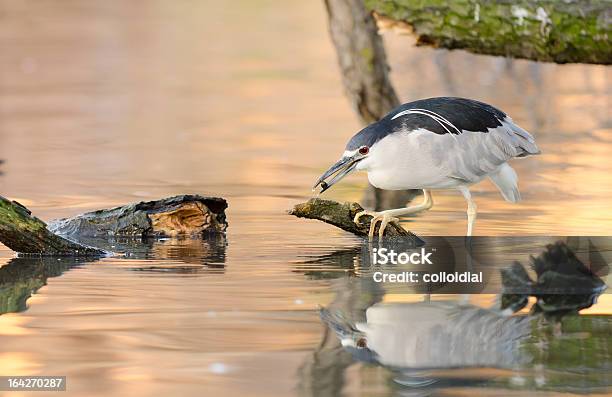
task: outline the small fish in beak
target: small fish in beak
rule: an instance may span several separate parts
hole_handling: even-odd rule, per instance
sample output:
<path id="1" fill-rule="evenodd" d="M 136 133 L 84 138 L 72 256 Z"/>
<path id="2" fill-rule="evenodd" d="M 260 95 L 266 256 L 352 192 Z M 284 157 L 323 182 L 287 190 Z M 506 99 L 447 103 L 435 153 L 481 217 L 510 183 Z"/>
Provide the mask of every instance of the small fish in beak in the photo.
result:
<path id="1" fill-rule="evenodd" d="M 358 163 L 366 157 L 368 151 L 360 149 L 353 154 L 352 155 L 344 156 L 327 170 L 317 181 L 313 188 L 314 191 L 319 185 L 322 190 L 318 193 L 322 193 L 330 188 L 335 184 L 355 170 Z M 327 180 L 328 178 L 332 179 Z"/>

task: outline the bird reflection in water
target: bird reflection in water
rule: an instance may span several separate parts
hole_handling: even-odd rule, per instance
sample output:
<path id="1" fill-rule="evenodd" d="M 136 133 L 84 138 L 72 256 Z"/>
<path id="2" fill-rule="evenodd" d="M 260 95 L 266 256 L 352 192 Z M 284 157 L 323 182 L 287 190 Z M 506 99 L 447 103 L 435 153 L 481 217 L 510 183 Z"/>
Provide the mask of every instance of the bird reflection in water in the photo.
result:
<path id="1" fill-rule="evenodd" d="M 511 389 L 516 388 L 563 391 L 580 388 L 584 391 L 608 390 L 612 385 L 612 379 L 609 372 L 612 324 L 610 316 L 568 316 L 559 322 L 564 328 L 562 335 L 555 333 L 553 325 L 542 316 L 505 316 L 496 311 L 454 301 L 431 301 L 410 303 L 377 303 L 365 310 L 365 321 L 348 321 L 341 312 L 321 309 L 321 318 L 340 343 L 340 350 L 350 355 L 350 363 L 341 363 L 337 349 L 335 356 L 345 373 L 350 365 L 360 362 L 374 371 L 376 367 L 384 372 L 378 374 L 390 378 L 403 395 L 427 395 L 448 387 L 481 387 L 485 385 Z M 328 387 L 314 381 L 316 388 Z M 324 352 L 318 351 L 319 357 L 324 357 Z"/>
<path id="2" fill-rule="evenodd" d="M 333 313 L 325 309 L 321 309 L 321 317 L 324 323 L 334 331 L 343 346 L 355 359 L 381 365 L 398 372 L 402 377 L 400 383 L 415 386 L 423 386 L 431 384 L 434 380 L 423 376 L 422 370 L 437 368 L 487 367 L 504 368 L 513 368 L 527 363 L 526 357 L 520 354 L 519 343 L 529 335 L 529 322 L 527 317 L 505 317 L 486 309 L 470 305 L 464 305 L 446 301 L 432 301 L 406 304 L 402 303 L 384 304 L 380 303 L 366 309 L 366 321 L 352 324 L 345 322 L 338 313 Z"/>
<path id="3" fill-rule="evenodd" d="M 359 277 L 358 268 L 363 265 L 358 250 L 353 248 L 320 257 L 318 265 L 326 264 L 325 275 L 330 276 L 329 264 L 333 262 L 333 255 L 339 256 L 342 269 L 349 277 L 340 276 L 330 281 L 337 295 L 328 307 L 320 309 L 320 317 L 326 328 L 321 344 L 300 369 L 302 395 L 330 395 L 340 393 L 355 373 L 348 368 L 360 364 L 362 382 L 373 382 L 371 388 L 376 391 L 377 383 L 390 379 L 400 395 L 430 395 L 449 387 L 477 388 L 491 385 L 505 389 L 568 391 L 580 389 L 584 392 L 610 390 L 612 383 L 610 373 L 612 341 L 612 317 L 577 315 L 578 309 L 590 306 L 603 291 L 601 279 L 591 279 L 592 293 L 585 294 L 583 288 L 579 291 L 585 299 L 570 299 L 564 294 L 550 294 L 540 298 L 546 310 L 534 308 L 530 315 L 512 313 L 496 305 L 490 308 L 475 306 L 464 300 L 434 300 L 423 302 L 395 302 L 387 300 L 388 287 L 372 281 L 371 277 Z M 540 257 L 534 258 L 536 275 L 541 276 L 544 270 L 557 272 L 544 278 L 550 288 L 554 279 L 567 285 L 569 276 L 581 278 L 581 285 L 587 285 L 584 274 L 607 274 L 600 252 L 588 241 L 591 251 L 588 256 L 590 272 L 563 270 L 568 264 L 580 262 L 568 246 L 575 245 L 567 238 L 568 245 L 560 244 L 548 246 Z M 567 310 L 569 302 L 576 303 L 575 310 Z M 312 278 L 317 272 L 305 271 Z M 530 287 L 538 287 L 537 278 Z M 317 264 L 317 259 L 310 259 L 310 264 Z M 504 303 L 500 295 L 497 303 Z M 561 310 L 552 310 L 556 304 Z"/>

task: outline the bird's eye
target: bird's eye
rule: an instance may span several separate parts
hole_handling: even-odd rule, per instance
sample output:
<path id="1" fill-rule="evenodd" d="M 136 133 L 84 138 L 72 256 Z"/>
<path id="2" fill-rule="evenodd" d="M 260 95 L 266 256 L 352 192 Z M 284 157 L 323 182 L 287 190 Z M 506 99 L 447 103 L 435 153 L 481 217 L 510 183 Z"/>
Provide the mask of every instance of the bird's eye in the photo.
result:
<path id="1" fill-rule="evenodd" d="M 363 146 L 359 148 L 359 152 L 361 155 L 365 155 L 368 154 L 369 150 L 370 149 L 366 146 Z"/>

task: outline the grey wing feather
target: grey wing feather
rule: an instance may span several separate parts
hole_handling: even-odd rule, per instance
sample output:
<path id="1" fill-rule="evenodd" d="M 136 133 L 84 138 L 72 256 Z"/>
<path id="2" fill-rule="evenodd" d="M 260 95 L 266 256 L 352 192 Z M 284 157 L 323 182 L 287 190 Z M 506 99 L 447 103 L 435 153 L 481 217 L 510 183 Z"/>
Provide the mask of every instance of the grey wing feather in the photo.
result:
<path id="1" fill-rule="evenodd" d="M 448 145 L 455 146 L 452 150 L 448 150 L 445 163 L 449 177 L 468 182 L 477 182 L 487 175 L 497 170 L 502 165 L 512 158 L 538 154 L 541 153 L 533 137 L 526 131 L 514 123 L 509 117 L 499 121 L 503 124 L 494 128 L 489 128 L 488 132 L 463 131 L 462 134 L 453 136 L 447 135 L 448 139 L 455 139 L 454 143 Z"/>

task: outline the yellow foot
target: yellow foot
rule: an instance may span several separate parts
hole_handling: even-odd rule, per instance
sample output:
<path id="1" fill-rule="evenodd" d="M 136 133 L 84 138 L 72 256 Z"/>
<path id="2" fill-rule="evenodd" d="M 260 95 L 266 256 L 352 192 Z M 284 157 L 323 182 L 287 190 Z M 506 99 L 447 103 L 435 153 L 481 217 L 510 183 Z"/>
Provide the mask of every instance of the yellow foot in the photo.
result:
<path id="1" fill-rule="evenodd" d="M 353 221 L 357 224 L 360 224 L 359 220 L 363 216 L 367 215 L 372 216 L 372 220 L 370 222 L 370 227 L 368 235 L 370 240 L 372 240 L 374 236 L 376 225 L 379 221 L 381 222 L 378 233 L 380 240 L 384 236 L 384 231 L 389 223 L 394 223 L 399 226 L 398 223 L 399 219 L 391 215 L 385 211 L 380 212 L 370 211 L 365 210 L 356 214 Z"/>

